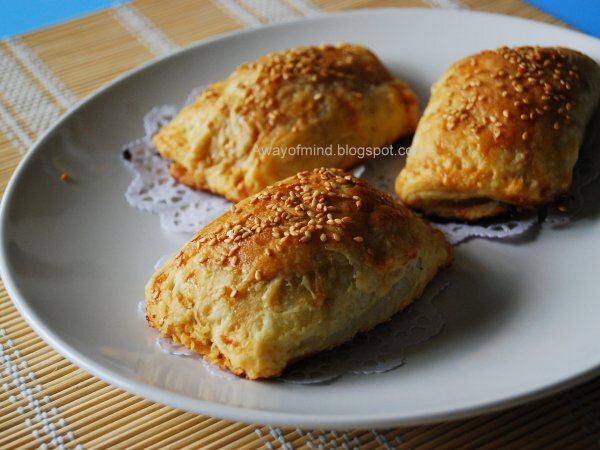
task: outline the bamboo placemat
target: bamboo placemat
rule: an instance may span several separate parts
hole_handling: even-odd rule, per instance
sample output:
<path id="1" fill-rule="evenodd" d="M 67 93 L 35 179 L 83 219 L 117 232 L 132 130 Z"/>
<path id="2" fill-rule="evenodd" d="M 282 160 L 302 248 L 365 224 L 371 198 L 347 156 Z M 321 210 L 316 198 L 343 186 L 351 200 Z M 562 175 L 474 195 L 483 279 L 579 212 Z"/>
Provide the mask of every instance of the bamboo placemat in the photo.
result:
<path id="1" fill-rule="evenodd" d="M 95 449 L 106 448 L 130 449 L 253 448 L 399 448 L 600 448 L 600 379 L 552 397 L 503 412 L 445 424 L 384 430 L 350 430 L 346 432 L 292 429 L 241 424 L 187 413 L 144 400 L 106 384 L 68 362 L 49 347 L 28 327 L 0 285 L 0 449 L 57 448 Z M 0 42 L 0 187 L 2 193 L 14 168 L 35 139 L 79 99 L 118 75 L 152 58 L 208 36 L 244 27 L 254 27 L 281 19 L 343 9 L 392 6 L 413 7 L 469 8 L 514 15 L 564 25 L 558 21 L 518 0 L 223 0 L 206 1 L 185 0 L 137 0 L 78 19 Z"/>

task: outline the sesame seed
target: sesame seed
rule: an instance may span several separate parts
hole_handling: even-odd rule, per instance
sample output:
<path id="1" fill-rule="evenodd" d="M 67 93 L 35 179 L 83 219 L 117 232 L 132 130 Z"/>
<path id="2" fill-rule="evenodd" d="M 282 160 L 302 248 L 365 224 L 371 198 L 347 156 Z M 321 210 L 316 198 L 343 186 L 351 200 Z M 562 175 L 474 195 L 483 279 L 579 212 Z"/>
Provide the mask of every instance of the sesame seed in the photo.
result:
<path id="1" fill-rule="evenodd" d="M 212 245 L 222 244 L 226 246 L 214 260 L 216 264 L 237 266 L 240 260 L 238 254 L 244 247 L 244 242 L 265 231 L 270 230 L 271 239 L 279 239 L 274 248 L 281 250 L 281 245 L 290 240 L 296 240 L 300 242 L 309 242 L 315 232 L 318 237 L 317 243 L 324 243 L 331 239 L 337 242 L 341 241 L 343 232 L 340 228 L 351 220 L 348 216 L 336 217 L 337 209 L 332 202 L 339 205 L 339 209 L 346 208 L 341 200 L 352 199 L 359 206 L 363 205 L 360 196 L 346 193 L 346 189 L 359 183 L 357 179 L 336 169 L 322 169 L 299 173 L 292 184 L 279 182 L 251 199 L 252 204 L 265 203 L 255 210 L 261 212 L 259 216 L 256 212 L 241 214 L 241 208 L 236 208 L 236 216 L 209 234 L 197 239 L 197 246 L 200 240 Z M 259 270 L 252 274 L 257 281 L 263 280 L 263 275 Z M 264 252 L 268 257 L 274 253 L 271 249 L 265 247 Z M 277 188 L 286 187 L 285 191 Z M 326 187 L 332 189 L 327 192 Z M 326 231 L 326 227 L 333 228 Z"/>
<path id="2" fill-rule="evenodd" d="M 230 295 L 231 298 L 235 298 L 237 296 L 238 292 L 238 290 L 234 288 L 231 292 Z"/>
<path id="3" fill-rule="evenodd" d="M 261 274 L 260 270 L 256 270 L 254 274 L 254 277 L 256 281 L 261 281 L 262 279 L 262 272 Z"/>
<path id="4" fill-rule="evenodd" d="M 497 65 L 503 67 L 496 70 L 472 70 L 465 74 L 457 75 L 455 79 L 443 81 L 449 92 L 442 110 L 443 123 L 447 130 L 453 130 L 463 121 L 472 121 L 464 125 L 467 129 L 476 130 L 480 122 L 485 127 L 489 123 L 496 124 L 490 130 L 496 138 L 502 133 L 498 128 L 503 126 L 507 122 L 498 122 L 498 115 L 491 114 L 487 117 L 476 109 L 476 103 L 483 94 L 469 89 L 485 83 L 491 89 L 496 89 L 499 95 L 506 99 L 520 111 L 513 113 L 509 108 L 499 111 L 506 120 L 513 115 L 525 121 L 534 120 L 550 113 L 556 113 L 557 117 L 555 128 L 559 128 L 572 120 L 569 113 L 573 109 L 574 89 L 581 86 L 580 69 L 570 56 L 555 48 L 527 47 L 519 47 L 513 48 L 503 47 L 492 51 L 485 51 L 465 61 L 469 63 L 496 54 L 504 59 Z M 481 67 L 489 67 L 487 61 Z"/>
<path id="5" fill-rule="evenodd" d="M 361 236 L 355 236 L 353 239 L 354 241 L 359 242 L 363 242 L 364 240 L 365 239 Z"/>
<path id="6" fill-rule="evenodd" d="M 523 141 L 527 140 L 528 136 L 528 132 L 526 131 L 524 132 L 523 132 L 521 136 Z"/>

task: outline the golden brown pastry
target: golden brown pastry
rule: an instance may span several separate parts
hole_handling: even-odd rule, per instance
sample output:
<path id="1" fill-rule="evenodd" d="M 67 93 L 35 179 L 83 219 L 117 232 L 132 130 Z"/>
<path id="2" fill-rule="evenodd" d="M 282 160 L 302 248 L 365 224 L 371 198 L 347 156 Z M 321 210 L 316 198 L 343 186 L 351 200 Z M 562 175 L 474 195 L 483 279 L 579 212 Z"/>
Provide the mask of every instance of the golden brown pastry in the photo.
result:
<path id="1" fill-rule="evenodd" d="M 252 379 L 278 376 L 288 364 L 306 356 L 338 345 L 390 318 L 420 296 L 425 287 L 438 271 L 452 261 L 452 249 L 442 234 L 385 194 L 339 169 L 317 169 L 300 173 L 245 199 L 201 230 L 181 251 L 154 274 L 146 287 L 147 319 L 162 334 L 201 354 L 210 361 Z"/>
<path id="2" fill-rule="evenodd" d="M 361 46 L 343 44 L 291 49 L 265 55 L 254 62 L 241 65 L 226 79 L 213 84 L 203 91 L 192 104 L 184 108 L 173 121 L 162 128 L 152 141 L 162 156 L 172 161 L 171 174 L 181 182 L 194 188 L 211 191 L 235 202 L 261 190 L 268 185 L 301 171 L 323 166 L 345 168 L 355 165 L 360 159 L 356 154 L 337 154 L 337 144 L 358 147 L 381 147 L 414 132 L 418 118 L 418 106 L 415 95 L 402 81 L 395 79 L 372 52 Z M 317 150 L 310 155 L 310 148 L 331 146 L 331 152 Z M 297 146 L 308 147 L 304 151 Z"/>
<path id="3" fill-rule="evenodd" d="M 473 220 L 504 213 L 513 205 L 521 207 L 534 207 L 557 200 L 568 192 L 571 185 L 573 168 L 577 160 L 586 125 L 598 103 L 600 92 L 600 69 L 597 63 L 583 54 L 566 48 L 504 47 L 470 56 L 452 65 L 432 89 L 431 98 L 416 131 L 406 164 L 396 181 L 396 192 L 405 204 L 422 210 L 427 214 L 441 217 Z"/>

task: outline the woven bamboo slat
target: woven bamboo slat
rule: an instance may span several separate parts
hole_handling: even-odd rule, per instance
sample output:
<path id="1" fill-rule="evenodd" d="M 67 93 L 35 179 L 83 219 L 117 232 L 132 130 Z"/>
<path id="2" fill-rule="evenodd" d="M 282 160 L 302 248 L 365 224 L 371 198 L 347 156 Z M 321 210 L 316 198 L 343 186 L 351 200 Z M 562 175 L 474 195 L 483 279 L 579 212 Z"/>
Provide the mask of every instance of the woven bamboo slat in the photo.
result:
<path id="1" fill-rule="evenodd" d="M 0 449 L 68 448 L 89 449 L 164 449 L 353 448 L 441 449 L 496 448 L 590 448 L 600 447 L 600 380 L 595 380 L 559 395 L 506 411 L 454 422 L 389 430 L 299 430 L 237 423 L 191 414 L 147 401 L 113 387 L 74 366 L 49 347 L 28 326 L 13 306 L 4 288 L 0 285 L 0 417 Z M 385 7 L 460 7 L 524 17 L 564 26 L 560 21 L 518 0 L 203 0 L 134 0 L 134 1 L 21 36 L 0 42 L 0 193 L 4 190 L 14 169 L 35 138 L 75 102 L 120 74 L 164 53 L 204 38 L 243 27 L 256 26 L 287 17 L 299 17 L 321 11 Z M 20 90 L 22 95 L 15 101 L 14 90 Z"/>

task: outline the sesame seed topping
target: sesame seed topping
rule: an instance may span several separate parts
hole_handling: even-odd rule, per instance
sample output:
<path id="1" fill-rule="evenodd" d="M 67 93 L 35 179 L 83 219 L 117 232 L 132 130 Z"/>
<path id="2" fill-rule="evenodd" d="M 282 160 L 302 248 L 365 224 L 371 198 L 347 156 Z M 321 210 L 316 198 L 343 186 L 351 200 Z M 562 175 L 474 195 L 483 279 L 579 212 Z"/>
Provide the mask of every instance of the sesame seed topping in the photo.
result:
<path id="1" fill-rule="evenodd" d="M 246 254 L 247 249 L 264 247 L 261 251 L 268 257 L 276 256 L 273 250 L 280 252 L 288 242 L 322 244 L 329 242 L 340 242 L 343 238 L 352 239 L 356 242 L 363 242 L 364 238 L 352 232 L 350 226 L 354 222 L 349 214 L 360 214 L 368 200 L 360 194 L 364 182 L 338 169 L 326 169 L 322 168 L 300 173 L 289 181 L 277 183 L 245 201 L 245 207 L 238 204 L 236 208 L 231 210 L 227 221 L 201 237 L 196 238 L 195 243 L 201 251 L 200 241 L 214 247 L 209 257 L 215 264 L 238 266 L 242 258 L 247 259 Z M 249 275 L 257 281 L 265 280 L 265 274 L 258 269 Z M 265 239 L 273 241 L 267 248 Z"/>
<path id="2" fill-rule="evenodd" d="M 322 92 L 318 88 L 318 84 L 342 84 L 355 98 L 361 98 L 365 89 L 370 85 L 376 85 L 391 79 L 391 74 L 372 53 L 362 47 L 345 44 L 325 45 L 290 49 L 282 52 L 271 53 L 259 58 L 256 62 L 244 64 L 238 68 L 236 72 L 254 72 L 256 76 L 253 83 L 242 82 L 237 84 L 237 88 L 242 94 L 240 104 L 234 109 L 238 114 L 249 115 L 258 111 L 264 111 L 259 117 L 265 117 L 267 129 L 276 126 L 284 115 L 277 109 L 279 97 L 278 93 L 282 85 L 288 82 L 310 83 L 315 92 L 312 97 L 314 101 L 302 106 L 308 111 L 315 108 L 315 103 L 323 98 Z M 214 89 L 208 88 L 200 95 L 207 97 L 221 95 Z M 297 132 L 300 126 L 294 125 L 292 131 Z"/>
<path id="3" fill-rule="evenodd" d="M 443 79 L 440 84 L 444 86 L 447 97 L 442 107 L 442 117 L 445 128 L 450 131 L 461 127 L 476 133 L 486 130 L 497 139 L 502 133 L 497 127 L 503 127 L 514 117 L 524 121 L 533 121 L 550 114 L 552 123 L 557 122 L 556 129 L 571 123 L 571 112 L 576 106 L 575 91 L 582 88 L 581 81 L 582 77 L 576 59 L 560 48 L 520 47 L 513 48 L 503 47 L 495 50 L 485 51 L 456 63 L 460 67 L 467 64 L 478 69 L 461 70 Z M 490 98 L 502 98 L 497 102 L 483 101 L 488 93 Z M 495 113 L 493 108 L 495 104 L 504 106 Z M 472 90 L 480 86 L 484 87 L 483 91 Z"/>

